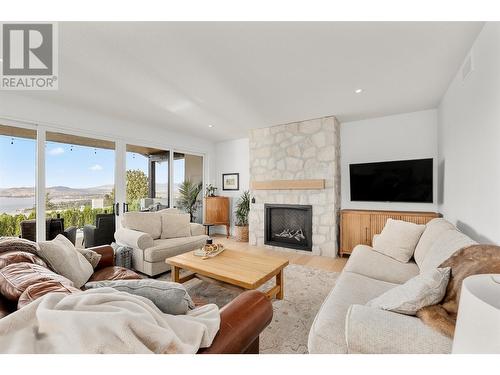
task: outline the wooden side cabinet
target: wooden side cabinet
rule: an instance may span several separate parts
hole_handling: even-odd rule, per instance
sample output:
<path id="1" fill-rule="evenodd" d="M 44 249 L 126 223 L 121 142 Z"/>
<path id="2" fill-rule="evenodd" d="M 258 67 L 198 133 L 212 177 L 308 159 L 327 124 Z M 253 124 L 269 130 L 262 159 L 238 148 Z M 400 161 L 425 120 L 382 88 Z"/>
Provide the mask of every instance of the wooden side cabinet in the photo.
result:
<path id="1" fill-rule="evenodd" d="M 205 225 L 222 225 L 226 226 L 226 230 L 227 238 L 229 238 L 230 232 L 230 206 L 229 197 L 219 196 L 213 197 L 204 197 L 204 221 Z"/>
<path id="2" fill-rule="evenodd" d="M 351 253 L 355 246 L 361 244 L 371 246 L 372 242 L 373 236 L 381 232 L 388 218 L 416 223 L 417 224 L 425 224 L 436 217 L 440 217 L 440 214 L 433 212 L 413 212 L 391 211 L 350 210 L 341 210 L 340 237 L 340 256 Z"/>

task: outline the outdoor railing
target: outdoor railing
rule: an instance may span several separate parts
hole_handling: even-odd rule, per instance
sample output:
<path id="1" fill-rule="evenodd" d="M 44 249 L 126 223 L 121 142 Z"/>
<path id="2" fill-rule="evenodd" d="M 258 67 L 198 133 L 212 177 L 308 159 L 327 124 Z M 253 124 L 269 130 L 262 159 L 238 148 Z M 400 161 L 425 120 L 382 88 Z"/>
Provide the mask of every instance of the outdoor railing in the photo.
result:
<path id="1" fill-rule="evenodd" d="M 96 209 L 92 209 L 91 207 L 86 207 L 83 209 L 76 209 L 78 208 L 60 210 L 47 212 L 47 217 L 54 218 L 59 217 L 64 219 L 65 227 L 76 226 L 77 228 L 81 228 L 87 224 L 95 224 L 96 215 L 107 212 L 112 213 L 112 207 L 108 207 Z M 8 214 L 6 213 L 0 214 L 0 236 L 20 236 L 21 232 L 20 223 L 25 220 L 36 218 L 36 212 L 34 211 L 28 214 Z"/>

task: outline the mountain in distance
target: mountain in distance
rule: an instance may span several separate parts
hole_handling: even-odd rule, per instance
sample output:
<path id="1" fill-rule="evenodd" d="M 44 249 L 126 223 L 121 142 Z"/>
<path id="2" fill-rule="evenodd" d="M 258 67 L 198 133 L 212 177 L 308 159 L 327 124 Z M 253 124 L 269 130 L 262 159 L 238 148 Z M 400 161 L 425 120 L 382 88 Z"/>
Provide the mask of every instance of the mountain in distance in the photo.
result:
<path id="1" fill-rule="evenodd" d="M 110 184 L 108 185 L 104 185 L 86 188 L 73 188 L 65 186 L 58 186 L 48 187 L 46 190 L 50 198 L 89 197 L 96 196 L 100 196 L 111 193 L 115 185 Z M 0 197 L 14 197 L 18 198 L 31 197 L 35 196 L 35 187 L 13 187 L 11 188 L 0 188 Z M 168 189 L 168 183 L 158 183 L 156 186 L 156 192 L 166 192 Z M 178 190 L 180 183 L 174 183 L 174 190 Z"/>
<path id="2" fill-rule="evenodd" d="M 80 197 L 100 195 L 111 193 L 114 185 L 104 185 L 100 186 L 87 188 L 72 188 L 64 186 L 55 186 L 45 189 L 51 198 L 66 197 Z M 12 188 L 0 188 L 0 197 L 31 197 L 35 195 L 35 187 L 14 187 Z"/>
<path id="3" fill-rule="evenodd" d="M 0 197 L 20 197 L 18 198 L 27 197 L 31 197 L 35 195 L 35 188 L 33 187 L 17 187 L 13 188 L 0 188 Z"/>

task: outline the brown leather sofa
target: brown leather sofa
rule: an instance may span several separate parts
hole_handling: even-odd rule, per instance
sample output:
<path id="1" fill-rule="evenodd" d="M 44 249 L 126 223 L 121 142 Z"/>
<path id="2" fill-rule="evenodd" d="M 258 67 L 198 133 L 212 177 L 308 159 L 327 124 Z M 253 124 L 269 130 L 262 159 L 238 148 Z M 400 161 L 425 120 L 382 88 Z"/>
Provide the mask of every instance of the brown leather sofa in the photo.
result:
<path id="1" fill-rule="evenodd" d="M 34 254 L 22 251 L 7 251 L 0 254 L 0 287 L 0 319 L 40 297 L 51 292 L 67 293 L 68 294 L 81 291 L 74 287 L 70 281 L 50 270 L 44 261 Z M 259 350 L 259 335 L 271 321 L 273 313 L 271 303 L 264 294 L 258 291 L 246 291 L 221 309 L 221 327 L 210 348 L 201 349 L 198 353 L 203 354 L 257 354 Z M 110 245 L 91 248 L 102 256 L 93 274 L 89 281 L 128 279 L 137 279 L 142 278 L 133 271 L 114 265 L 114 252 Z"/>

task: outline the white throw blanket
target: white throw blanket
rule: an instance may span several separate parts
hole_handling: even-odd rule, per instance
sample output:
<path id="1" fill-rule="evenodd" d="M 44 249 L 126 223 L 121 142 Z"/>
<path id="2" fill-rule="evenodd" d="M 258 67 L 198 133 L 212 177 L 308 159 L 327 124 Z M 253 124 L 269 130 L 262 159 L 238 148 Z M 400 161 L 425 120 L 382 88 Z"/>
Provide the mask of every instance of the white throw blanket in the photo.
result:
<path id="1" fill-rule="evenodd" d="M 186 315 L 175 316 L 162 313 L 152 302 L 145 298 L 109 288 L 100 288 L 69 295 L 58 293 L 50 293 L 0 320 L 0 353 L 187 353 L 196 353 L 200 347 L 209 347 L 219 329 L 220 323 L 220 315 L 217 305 L 209 304 L 191 311 Z"/>

